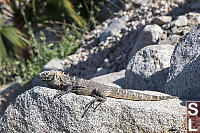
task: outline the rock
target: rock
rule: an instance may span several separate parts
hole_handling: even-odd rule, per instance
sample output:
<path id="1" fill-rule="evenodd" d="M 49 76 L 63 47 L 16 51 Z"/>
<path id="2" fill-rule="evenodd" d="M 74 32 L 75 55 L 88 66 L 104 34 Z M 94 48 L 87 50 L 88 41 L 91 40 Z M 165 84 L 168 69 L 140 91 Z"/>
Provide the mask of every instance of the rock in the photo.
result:
<path id="1" fill-rule="evenodd" d="M 158 44 L 159 45 L 172 45 L 173 43 L 171 39 L 169 38 L 167 38 L 167 39 L 159 41 Z"/>
<path id="2" fill-rule="evenodd" d="M 176 45 L 180 38 L 180 36 L 178 35 L 172 35 L 170 38 L 171 42 L 172 40 L 172 45 Z"/>
<path id="3" fill-rule="evenodd" d="M 104 75 L 92 78 L 91 80 L 95 81 L 96 82 L 97 82 L 111 86 L 119 87 L 124 88 L 126 88 L 125 83 L 125 70 L 120 70 L 122 71 L 111 73 Z"/>
<path id="4" fill-rule="evenodd" d="M 183 27 L 183 35 L 185 35 L 193 29 L 195 28 L 195 26 L 191 26 L 189 27 L 190 26 L 187 26 Z"/>
<path id="5" fill-rule="evenodd" d="M 34 87 L 34 88 L 18 96 L 14 103 L 9 106 L 0 121 L 0 132 L 4 133 L 13 132 L 81 132 L 86 132 L 90 133 L 97 132 L 172 132 L 170 131 L 184 132 L 186 125 L 185 112 L 186 108 L 180 105 L 181 101 L 177 99 L 173 99 L 160 101 L 135 101 L 107 98 L 106 102 L 102 103 L 94 112 L 92 107 L 88 110 L 83 118 L 81 118 L 86 104 L 90 102 L 93 98 L 88 96 L 84 96 L 78 95 L 71 93 L 65 95 L 55 100 L 54 97 L 57 94 L 58 90 L 51 89 L 42 87 Z"/>
<path id="6" fill-rule="evenodd" d="M 158 44 L 159 45 L 176 45 L 177 44 L 179 39 L 180 39 L 180 35 L 175 35 L 175 34 L 171 36 L 164 40 L 159 41 Z"/>
<path id="7" fill-rule="evenodd" d="M 1 90 L 0 95 L 0 118 L 1 118 L 7 108 L 10 104 L 12 102 L 16 99 L 17 96 L 32 88 L 31 84 L 29 83 L 25 85 L 18 84 L 13 82 L 13 83 L 10 84 L 6 86 L 5 85 L 3 90 Z"/>
<path id="8" fill-rule="evenodd" d="M 178 35 L 182 33 L 183 31 L 183 29 L 184 28 L 175 26 L 171 29 L 173 34 L 178 34 Z"/>
<path id="9" fill-rule="evenodd" d="M 129 54 L 129 58 L 130 58 L 135 55 L 137 51 L 148 45 L 152 45 L 156 43 L 158 40 L 158 39 L 162 37 L 163 31 L 160 26 L 159 26 L 155 24 L 153 25 L 149 25 L 145 26 L 143 30 L 140 32 L 139 37 L 138 37 L 136 42 L 133 48 Z"/>
<path id="10" fill-rule="evenodd" d="M 195 3 L 192 1 L 178 0 L 168 1 L 164 0 L 158 1 L 159 0 L 150 1 L 147 5 L 143 6 L 136 5 L 131 2 L 124 1 L 120 0 L 107 0 L 106 3 L 109 2 L 114 7 L 118 6 L 122 9 L 120 11 L 115 13 L 111 10 L 112 18 L 107 19 L 106 21 L 102 22 L 86 35 L 82 37 L 83 40 L 81 41 L 80 48 L 72 55 L 68 56 L 68 59 L 66 59 L 64 65 L 66 72 L 80 77 L 89 78 L 94 77 L 96 72 L 97 68 L 101 68 L 105 69 L 109 72 L 119 71 L 126 68 L 129 60 L 132 56 L 129 52 L 134 48 L 138 38 L 141 31 L 146 25 L 153 24 L 153 21 L 156 16 L 164 16 L 169 15 L 174 18 L 181 15 L 187 16 L 188 22 L 187 26 L 191 28 L 197 23 L 194 21 L 194 17 L 190 16 L 193 14 L 197 14 L 196 10 L 192 13 L 188 9 L 189 3 Z M 175 45 L 176 43 L 170 37 L 173 35 L 181 35 L 185 34 L 185 27 L 179 27 L 173 24 L 176 22 L 173 20 L 162 25 L 163 32 L 161 37 L 153 44 L 170 44 Z M 125 22 L 125 28 L 120 29 L 112 35 L 109 33 L 107 37 L 106 29 L 111 24 L 124 16 L 128 17 L 128 21 Z M 119 2 L 124 2 L 124 6 L 131 5 L 130 8 L 125 9 L 114 2 Z M 108 63 L 104 62 L 104 59 L 108 59 L 110 61 Z M 110 14 L 103 13 L 102 17 Z M 101 35 L 101 39 L 106 41 L 99 42 Z M 141 40 L 145 39 L 142 36 Z M 148 40 L 147 42 L 152 42 Z"/>
<path id="11" fill-rule="evenodd" d="M 200 15 L 200 13 L 196 12 L 189 12 L 187 16 L 189 17 L 193 17 L 198 16 Z"/>
<path id="12" fill-rule="evenodd" d="M 2 88 L 2 85 L 0 88 L 4 90 L 1 90 L 0 95 L 0 117 L 1 117 L 6 109 L 10 103 L 11 101 L 16 100 L 14 99 L 18 96 L 17 95 L 21 94 L 22 91 L 21 86 L 22 85 L 15 83 L 14 83 L 4 86 L 4 88 Z"/>
<path id="13" fill-rule="evenodd" d="M 137 5 L 143 5 L 143 6 L 149 3 L 150 2 L 152 1 L 150 0 L 131 0 L 129 1 Z"/>
<path id="14" fill-rule="evenodd" d="M 107 2 L 109 3 L 105 3 L 105 5 L 101 7 L 101 9 L 98 16 L 97 15 L 98 21 L 102 22 L 103 21 L 104 21 L 114 15 L 112 14 L 120 10 L 125 8 L 125 3 L 123 1 L 119 0 L 108 0 Z"/>
<path id="15" fill-rule="evenodd" d="M 101 68 L 97 68 L 97 71 L 95 75 L 96 76 L 104 75 L 108 73 L 108 70 Z"/>
<path id="16" fill-rule="evenodd" d="M 189 33 L 181 38 L 176 46 L 171 59 L 171 67 L 169 70 L 169 74 L 167 80 L 167 82 L 165 88 L 165 92 L 173 95 L 180 96 L 178 97 L 194 100 L 199 100 L 200 98 L 200 81 L 199 83 L 200 75 L 200 66 L 199 62 L 200 48 L 200 25 L 199 25 Z"/>
<path id="17" fill-rule="evenodd" d="M 160 17 L 156 17 L 154 20 L 154 23 L 159 25 L 163 25 L 164 24 L 172 21 L 172 17 L 170 16 L 158 16 Z"/>
<path id="18" fill-rule="evenodd" d="M 200 2 L 195 2 L 197 3 L 193 2 L 195 3 L 191 3 L 190 8 L 194 10 L 199 10 L 200 8 Z"/>
<path id="19" fill-rule="evenodd" d="M 168 30 L 172 27 L 172 23 L 167 23 L 162 25 L 162 29 L 167 30 Z"/>
<path id="20" fill-rule="evenodd" d="M 164 85 L 166 81 L 168 73 L 168 69 L 170 66 L 170 61 L 171 55 L 174 49 L 174 45 L 151 45 L 146 47 L 145 47 L 136 53 L 136 55 L 132 57 L 127 66 L 125 75 L 126 85 L 127 88 L 132 89 L 132 88 L 140 90 L 154 90 L 164 92 Z"/>
<path id="21" fill-rule="evenodd" d="M 195 21 L 198 23 L 200 23 L 200 16 L 196 16 L 198 17 L 195 17 Z"/>
<path id="22" fill-rule="evenodd" d="M 174 25 L 175 24 L 177 26 L 186 26 L 188 23 L 187 17 L 185 16 L 179 16 L 175 21 Z"/>
<path id="23" fill-rule="evenodd" d="M 63 70 L 62 62 L 63 61 L 59 59 L 55 59 L 55 58 L 51 60 L 43 67 L 42 71 L 51 70 Z"/>
<path id="24" fill-rule="evenodd" d="M 45 38 L 45 40 L 47 43 L 52 43 L 57 42 L 61 40 L 61 37 L 58 33 L 58 28 L 59 30 L 58 26 L 57 24 L 57 27 L 53 27 L 49 28 L 49 27 L 43 30 L 39 31 L 35 33 L 35 38 L 41 42 L 45 41 L 41 39 L 42 38 L 46 37 Z"/>
<path id="25" fill-rule="evenodd" d="M 107 37 L 115 35 L 120 33 L 121 29 L 126 28 L 126 21 L 128 21 L 128 17 L 127 16 L 123 16 L 125 17 L 122 17 L 112 22 L 105 30 L 100 36 L 100 42 L 105 41 Z"/>
<path id="26" fill-rule="evenodd" d="M 172 41 L 168 38 L 169 39 L 159 41 L 158 44 L 159 45 L 172 45 Z"/>

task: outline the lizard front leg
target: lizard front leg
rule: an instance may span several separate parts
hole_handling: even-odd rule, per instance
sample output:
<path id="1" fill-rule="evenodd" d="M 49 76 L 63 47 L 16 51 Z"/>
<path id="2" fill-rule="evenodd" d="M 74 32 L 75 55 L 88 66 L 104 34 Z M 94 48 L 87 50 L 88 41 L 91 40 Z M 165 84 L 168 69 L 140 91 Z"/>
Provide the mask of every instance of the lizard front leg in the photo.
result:
<path id="1" fill-rule="evenodd" d="M 59 98 L 66 94 L 67 94 L 72 91 L 73 86 L 72 85 L 68 85 L 66 86 L 61 89 L 60 90 L 54 97 L 54 99 L 57 98 Z"/>
<path id="2" fill-rule="evenodd" d="M 58 93 L 53 97 L 56 98 L 58 97 L 58 98 L 64 95 L 69 93 L 70 92 L 74 93 L 78 93 L 78 92 L 80 89 L 81 91 L 80 86 L 67 85 L 65 86 L 60 88 L 59 90 L 62 90 L 58 92 L 60 93 Z"/>

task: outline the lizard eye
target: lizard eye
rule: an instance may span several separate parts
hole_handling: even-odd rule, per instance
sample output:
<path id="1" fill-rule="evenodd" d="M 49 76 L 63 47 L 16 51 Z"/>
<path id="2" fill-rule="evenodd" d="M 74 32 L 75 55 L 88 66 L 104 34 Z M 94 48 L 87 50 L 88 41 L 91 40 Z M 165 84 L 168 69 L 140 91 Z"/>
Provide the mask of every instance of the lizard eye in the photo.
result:
<path id="1" fill-rule="evenodd" d="M 46 73 L 41 74 L 44 76 L 45 76 L 48 74 Z"/>

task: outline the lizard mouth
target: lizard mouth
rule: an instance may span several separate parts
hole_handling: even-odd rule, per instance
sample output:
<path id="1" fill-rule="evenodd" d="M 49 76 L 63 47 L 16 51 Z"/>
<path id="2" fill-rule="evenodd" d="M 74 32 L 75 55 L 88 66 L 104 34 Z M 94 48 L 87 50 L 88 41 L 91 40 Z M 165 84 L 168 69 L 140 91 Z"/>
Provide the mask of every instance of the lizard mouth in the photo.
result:
<path id="1" fill-rule="evenodd" d="M 54 76 L 54 74 L 49 74 L 48 71 L 43 71 L 45 72 L 40 72 L 38 75 L 37 73 L 37 77 L 41 80 L 45 81 L 52 80 Z"/>

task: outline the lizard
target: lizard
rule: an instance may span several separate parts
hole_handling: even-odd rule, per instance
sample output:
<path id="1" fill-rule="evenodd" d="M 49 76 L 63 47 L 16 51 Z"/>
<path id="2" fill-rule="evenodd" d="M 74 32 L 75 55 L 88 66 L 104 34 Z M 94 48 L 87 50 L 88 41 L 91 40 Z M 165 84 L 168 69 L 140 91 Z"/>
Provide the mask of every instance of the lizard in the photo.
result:
<path id="1" fill-rule="evenodd" d="M 112 98 L 128 100 L 139 101 L 157 101 L 177 98 L 179 97 L 173 96 L 159 96 L 135 92 L 129 89 L 123 89 L 116 87 L 110 86 L 95 82 L 95 81 L 79 78 L 75 76 L 71 76 L 61 71 L 49 70 L 51 71 L 45 71 L 38 74 L 37 77 L 41 80 L 47 83 L 49 87 L 61 90 L 63 90 L 62 92 L 57 94 L 55 97 L 61 96 L 66 94 L 70 92 L 75 93 L 79 95 L 92 96 L 96 98 L 86 105 L 87 108 L 85 110 L 82 116 L 83 118 L 83 116 L 90 106 L 96 101 L 100 103 L 95 107 L 94 111 L 101 103 L 105 102 L 107 97 L 111 97 Z"/>

